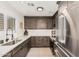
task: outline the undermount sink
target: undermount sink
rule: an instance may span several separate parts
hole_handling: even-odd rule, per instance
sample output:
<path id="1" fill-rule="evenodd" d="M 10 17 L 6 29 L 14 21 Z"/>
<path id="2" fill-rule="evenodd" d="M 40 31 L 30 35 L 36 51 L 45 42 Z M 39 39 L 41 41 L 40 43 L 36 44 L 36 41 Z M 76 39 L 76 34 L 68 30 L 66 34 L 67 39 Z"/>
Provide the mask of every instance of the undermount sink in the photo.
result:
<path id="1" fill-rule="evenodd" d="M 12 41 L 4 44 L 1 46 L 6 46 L 13 45 L 21 41 L 22 40 L 14 40 Z"/>

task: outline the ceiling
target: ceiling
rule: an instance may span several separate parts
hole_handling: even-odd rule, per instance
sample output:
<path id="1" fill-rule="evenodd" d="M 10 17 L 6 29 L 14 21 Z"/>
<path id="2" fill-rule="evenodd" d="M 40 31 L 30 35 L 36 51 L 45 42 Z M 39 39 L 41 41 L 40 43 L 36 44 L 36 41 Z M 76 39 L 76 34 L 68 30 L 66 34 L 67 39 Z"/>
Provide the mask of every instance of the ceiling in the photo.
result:
<path id="1" fill-rule="evenodd" d="M 55 3 L 58 1 L 8 1 L 7 3 L 13 8 L 22 14 L 24 15 L 22 16 L 53 16 L 58 9 L 58 5 Z M 43 7 L 43 11 L 39 12 L 37 11 L 37 7 Z"/>

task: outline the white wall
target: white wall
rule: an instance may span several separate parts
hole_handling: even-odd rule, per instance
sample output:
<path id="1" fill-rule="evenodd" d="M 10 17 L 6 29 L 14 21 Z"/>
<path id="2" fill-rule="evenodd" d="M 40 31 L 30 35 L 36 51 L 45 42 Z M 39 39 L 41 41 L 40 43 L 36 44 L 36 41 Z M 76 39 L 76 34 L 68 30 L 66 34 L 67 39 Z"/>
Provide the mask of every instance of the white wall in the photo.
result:
<path id="1" fill-rule="evenodd" d="M 6 27 L 7 27 L 7 16 L 11 16 L 11 17 L 14 17 L 16 19 L 15 24 L 16 24 L 16 28 L 14 32 L 15 37 L 21 36 L 23 33 L 24 32 L 24 29 L 23 28 L 22 29 L 20 28 L 20 22 L 24 23 L 24 17 L 15 10 L 13 9 L 8 5 L 6 3 L 0 1 L 0 13 L 3 13 L 4 14 L 4 30 L 3 31 L 0 31 L 0 40 L 2 40 L 2 39 L 5 40 L 6 37 Z M 23 27 L 24 27 L 24 26 Z"/>
<path id="2" fill-rule="evenodd" d="M 48 30 L 46 29 L 45 29 L 41 30 L 43 29 L 39 30 L 38 29 L 36 30 L 27 30 L 29 35 L 34 36 L 51 36 L 51 31 L 53 30 L 49 29 Z"/>

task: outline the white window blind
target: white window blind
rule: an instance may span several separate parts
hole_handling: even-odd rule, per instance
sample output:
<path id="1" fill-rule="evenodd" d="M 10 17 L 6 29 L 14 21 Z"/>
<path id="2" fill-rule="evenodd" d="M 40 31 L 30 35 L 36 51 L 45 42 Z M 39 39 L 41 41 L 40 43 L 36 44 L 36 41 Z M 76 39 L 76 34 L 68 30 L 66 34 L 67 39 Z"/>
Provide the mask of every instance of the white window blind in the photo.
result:
<path id="1" fill-rule="evenodd" d="M 4 15 L 0 13 L 0 31 L 4 30 Z"/>

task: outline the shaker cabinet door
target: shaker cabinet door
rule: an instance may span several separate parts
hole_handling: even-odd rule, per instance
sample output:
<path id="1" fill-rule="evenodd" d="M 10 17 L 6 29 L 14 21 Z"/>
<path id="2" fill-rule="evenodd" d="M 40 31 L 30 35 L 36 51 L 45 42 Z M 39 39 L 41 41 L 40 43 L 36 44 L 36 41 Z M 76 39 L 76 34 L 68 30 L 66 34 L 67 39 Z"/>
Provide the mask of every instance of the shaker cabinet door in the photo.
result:
<path id="1" fill-rule="evenodd" d="M 31 46 L 34 47 L 49 47 L 50 43 L 49 42 L 49 37 L 32 37 L 31 40 Z"/>

